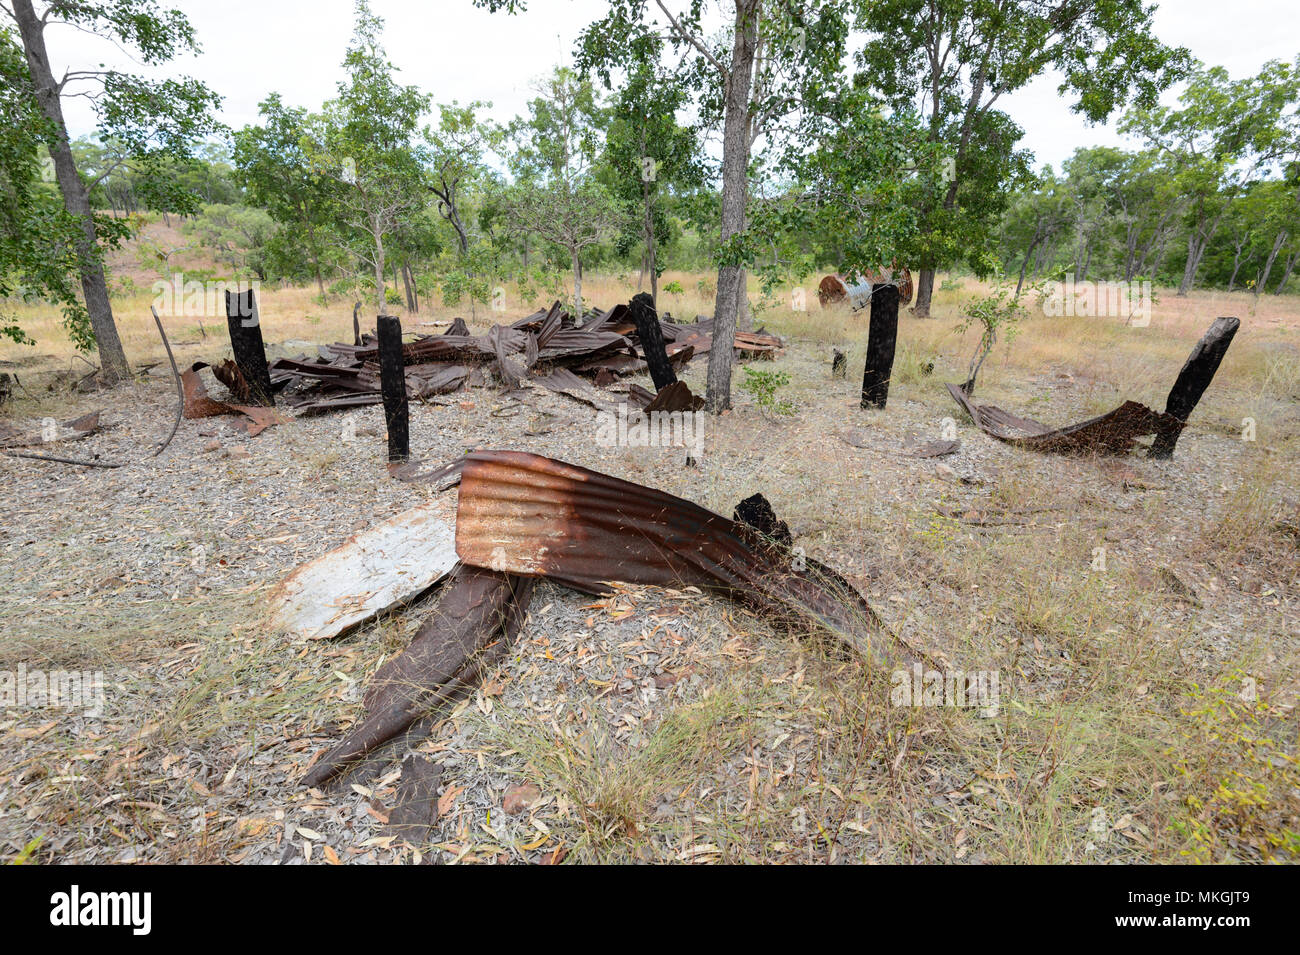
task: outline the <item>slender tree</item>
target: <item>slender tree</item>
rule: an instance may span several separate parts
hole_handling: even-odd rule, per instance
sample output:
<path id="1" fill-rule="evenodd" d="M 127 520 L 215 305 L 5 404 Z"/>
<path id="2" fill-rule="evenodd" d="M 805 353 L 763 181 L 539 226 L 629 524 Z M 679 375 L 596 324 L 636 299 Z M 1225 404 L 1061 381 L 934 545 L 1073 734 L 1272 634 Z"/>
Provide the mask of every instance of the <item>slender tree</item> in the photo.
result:
<path id="1" fill-rule="evenodd" d="M 48 26 L 63 23 L 134 50 L 145 64 L 165 63 L 181 53 L 199 50 L 193 27 L 179 10 L 162 10 L 154 0 L 53 0 L 38 7 L 32 0 L 11 0 L 0 4 L 0 14 L 14 24 L 26 64 L 8 63 L 4 81 L 35 102 L 44 121 L 26 130 L 47 148 L 66 213 L 80 226 L 74 249 L 86 320 L 97 345 L 103 378 L 111 383 L 129 375 L 129 367 L 112 314 L 100 243 L 106 237 L 102 220 L 96 217 L 89 198 L 95 182 L 87 183 L 77 170 L 61 102 L 68 96 L 82 96 L 94 103 L 101 135 L 121 142 L 129 159 L 155 169 L 166 158 L 188 158 L 205 133 L 216 127 L 211 118 L 220 98 L 196 80 L 184 78 L 155 81 L 116 70 L 71 70 L 55 77 L 46 44 Z"/>

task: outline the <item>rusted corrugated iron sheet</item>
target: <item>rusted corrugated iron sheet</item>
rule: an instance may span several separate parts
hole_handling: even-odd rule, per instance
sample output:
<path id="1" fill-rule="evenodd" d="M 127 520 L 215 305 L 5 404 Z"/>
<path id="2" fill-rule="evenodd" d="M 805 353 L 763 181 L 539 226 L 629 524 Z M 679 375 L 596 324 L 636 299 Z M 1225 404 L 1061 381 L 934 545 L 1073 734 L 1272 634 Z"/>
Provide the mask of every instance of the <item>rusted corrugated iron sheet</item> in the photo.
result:
<path id="1" fill-rule="evenodd" d="M 889 665 L 912 655 L 880 633 L 866 599 L 841 575 L 811 559 L 796 556 L 749 528 L 670 494 L 549 458 L 516 451 L 480 451 L 467 456 L 460 486 L 456 536 L 457 553 L 466 564 L 524 576 L 545 576 L 585 592 L 602 593 L 610 581 L 678 587 L 694 585 L 732 596 L 767 612 L 827 629 L 873 662 Z"/>
<path id="2" fill-rule="evenodd" d="M 959 384 L 947 383 L 948 391 L 957 403 L 963 407 L 980 430 L 997 439 L 1014 445 L 1048 453 L 1122 455 L 1132 450 L 1138 436 L 1151 435 L 1167 425 L 1168 416 L 1157 412 L 1137 402 L 1128 401 L 1109 413 L 1078 423 L 1055 429 L 1034 420 L 1020 417 L 995 406 L 974 404 Z"/>
<path id="3" fill-rule="evenodd" d="M 344 739 L 314 764 L 302 781 L 305 786 L 320 786 L 354 766 L 356 762 L 403 733 L 430 711 L 468 692 L 491 666 L 501 659 L 524 623 L 535 580 L 461 565 L 454 569 L 436 609 L 422 626 L 406 651 L 380 668 L 364 698 L 364 718 Z"/>
<path id="4" fill-rule="evenodd" d="M 824 277 L 818 285 L 818 298 L 823 308 L 847 301 L 855 312 L 869 306 L 873 284 L 895 283 L 899 287 L 900 304 L 905 305 L 910 302 L 914 290 L 909 269 L 881 268 L 861 273 L 856 282 L 850 283 L 842 274 L 833 274 Z"/>

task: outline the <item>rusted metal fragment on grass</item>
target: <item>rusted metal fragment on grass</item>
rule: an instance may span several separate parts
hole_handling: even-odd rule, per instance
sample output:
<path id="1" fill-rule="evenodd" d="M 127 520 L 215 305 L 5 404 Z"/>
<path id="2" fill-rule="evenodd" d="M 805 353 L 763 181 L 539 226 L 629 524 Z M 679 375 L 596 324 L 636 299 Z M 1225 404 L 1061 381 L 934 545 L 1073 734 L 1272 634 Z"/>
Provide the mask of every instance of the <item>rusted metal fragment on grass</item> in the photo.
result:
<path id="1" fill-rule="evenodd" d="M 320 786 L 348 770 L 369 753 L 400 734 L 430 712 L 468 692 L 486 671 L 500 660 L 524 623 L 535 580 L 460 564 L 445 585 L 441 599 L 404 653 L 385 664 L 377 673 L 363 700 L 365 717 L 344 739 L 313 765 L 302 781 L 307 786 Z"/>
<path id="2" fill-rule="evenodd" d="M 846 301 L 854 311 L 864 308 L 869 304 L 874 284 L 893 284 L 899 289 L 900 304 L 905 305 L 911 301 L 913 290 L 912 278 L 909 269 L 884 268 L 876 270 L 868 270 L 860 274 L 854 283 L 841 274 L 826 275 L 819 283 L 818 296 L 822 308 L 826 308 Z"/>
<path id="3" fill-rule="evenodd" d="M 405 482 L 427 484 L 436 492 L 448 489 L 458 484 L 465 459 L 462 457 L 446 464 L 431 466 L 425 461 L 414 461 L 389 465 L 389 473 L 391 477 Z"/>
<path id="4" fill-rule="evenodd" d="M 968 414 L 979 429 L 992 437 L 1010 444 L 1046 453 L 1125 455 L 1135 446 L 1137 437 L 1154 434 L 1164 426 L 1168 417 L 1134 401 L 1128 401 L 1109 413 L 1074 424 L 1054 429 L 1040 422 L 1018 416 L 992 405 L 976 405 L 966 394 L 960 384 L 948 383 L 947 388 L 952 397 Z"/>
<path id="5" fill-rule="evenodd" d="M 241 416 L 239 421 L 232 423 L 232 427 L 245 431 L 251 438 L 271 426 L 283 422 L 284 418 L 271 407 L 222 402 L 210 397 L 198 371 L 209 365 L 203 362 L 197 362 L 181 374 L 184 397 L 183 416 L 188 419 L 230 415 Z"/>
<path id="6" fill-rule="evenodd" d="M 545 457 L 517 451 L 480 451 L 467 456 L 459 494 L 456 536 L 457 553 L 466 564 L 529 577 L 547 577 L 587 593 L 604 593 L 610 581 L 677 587 L 693 585 L 731 596 L 769 614 L 829 631 L 872 662 L 889 666 L 908 655 L 875 625 L 874 614 L 864 597 L 842 576 L 808 557 L 797 557 L 748 527 L 667 493 Z"/>
<path id="7" fill-rule="evenodd" d="M 426 843 L 438 817 L 437 792 L 442 776 L 442 766 L 424 757 L 412 756 L 402 764 L 401 778 L 397 788 L 394 804 L 389 812 L 387 834 L 416 846 Z"/>
<path id="8" fill-rule="evenodd" d="M 100 411 L 94 411 L 61 423 L 51 431 L 41 430 L 26 433 L 0 423 L 0 448 L 10 448 L 31 446 L 82 439 L 100 431 Z"/>
<path id="9" fill-rule="evenodd" d="M 302 638 L 319 639 L 334 637 L 367 620 L 401 606 L 420 596 L 452 570 L 456 563 L 453 526 L 454 516 L 451 501 L 434 499 L 358 533 L 338 547 L 292 571 L 270 595 L 270 620 L 275 626 Z"/>
<path id="10" fill-rule="evenodd" d="M 644 408 L 645 412 L 664 412 L 669 413 L 683 411 L 697 411 L 703 408 L 705 402 L 702 397 L 694 396 L 684 381 L 678 380 L 660 390 Z"/>

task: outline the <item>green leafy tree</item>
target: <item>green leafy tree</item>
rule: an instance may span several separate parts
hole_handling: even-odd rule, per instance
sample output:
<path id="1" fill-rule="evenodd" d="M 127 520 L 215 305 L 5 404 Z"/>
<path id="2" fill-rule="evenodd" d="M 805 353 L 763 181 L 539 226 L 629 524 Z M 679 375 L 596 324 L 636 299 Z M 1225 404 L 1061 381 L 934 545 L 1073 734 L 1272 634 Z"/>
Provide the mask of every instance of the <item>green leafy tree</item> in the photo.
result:
<path id="1" fill-rule="evenodd" d="M 347 76 L 339 85 L 337 98 L 326 104 L 322 115 L 310 118 L 303 146 L 313 167 L 334 183 L 336 229 L 356 258 L 371 269 L 376 307 L 382 312 L 386 303 L 387 239 L 399 231 L 404 221 L 424 208 L 426 192 L 425 169 L 429 153 L 418 137 L 422 117 L 429 107 L 429 97 L 414 86 L 395 83 L 396 68 L 388 61 L 381 42 L 383 21 L 371 11 L 365 0 L 357 0 L 355 30 L 343 64 Z"/>
<path id="2" fill-rule="evenodd" d="M 1195 286 L 1202 261 L 1236 200 L 1275 163 L 1295 153 L 1296 102 L 1300 99 L 1300 59 L 1295 65 L 1272 60 L 1255 76 L 1233 81 L 1222 67 L 1198 68 L 1192 75 L 1175 108 L 1153 103 L 1132 109 L 1125 117 L 1120 130 L 1138 136 L 1169 158 L 1176 189 L 1184 198 L 1187 252 L 1177 294 L 1186 296 Z"/>
<path id="3" fill-rule="evenodd" d="M 308 151 L 308 115 L 306 109 L 285 107 L 278 94 L 271 94 L 258 106 L 263 125 L 246 127 L 233 134 L 233 157 L 238 179 L 247 191 L 249 200 L 263 207 L 306 251 L 321 299 L 326 298 L 324 273 L 329 264 L 331 239 L 339 188 L 337 183 L 314 166 Z M 289 249 L 279 243 L 281 260 Z"/>
<path id="4" fill-rule="evenodd" d="M 625 67 L 610 108 L 600 175 L 612 194 L 637 213 L 629 216 L 617 246 L 622 254 L 639 241 L 642 249 L 638 290 L 649 276 L 651 297 L 658 301 L 658 278 L 662 271 L 659 250 L 672 236 L 671 210 L 673 197 L 703 187 L 707 174 L 696 127 L 679 122 L 678 115 L 689 103 L 688 91 L 662 62 L 663 38 L 647 30 L 621 36 Z M 578 61 L 593 64 L 608 87 L 613 85 L 608 67 L 611 38 L 602 33 L 587 32 Z"/>
<path id="5" fill-rule="evenodd" d="M 1164 47 L 1150 29 L 1154 6 L 1141 0 L 1062 0 L 1051 5 L 1040 0 L 857 0 L 857 22 L 870 36 L 858 55 L 859 81 L 877 92 L 899 113 L 920 102 L 930 142 L 948 147 L 953 163 L 933 190 L 917 198 L 919 226 L 915 241 L 897 251 L 904 264 L 918 269 L 915 314 L 928 317 L 936 269 L 965 256 L 974 262 L 993 247 L 1002 212 L 1016 186 L 1028 176 L 1028 156 L 1014 148 L 1021 130 L 994 104 L 1051 68 L 1062 73 L 1061 93 L 1075 98 L 1070 107 L 1096 123 L 1132 99 L 1152 106 L 1159 92 L 1179 77 L 1186 60 L 1186 51 Z"/>
<path id="6" fill-rule="evenodd" d="M 506 214 L 516 232 L 536 235 L 562 249 L 573 269 L 573 299 L 575 315 L 582 315 L 582 251 L 609 236 L 625 220 L 626 212 L 592 173 L 600 147 L 600 132 L 607 118 L 590 81 L 581 79 L 572 71 L 560 67 L 538 85 L 539 95 L 529 101 L 529 115 L 513 124 L 510 133 L 518 145 L 510 160 L 516 180 L 507 193 Z"/>
<path id="7" fill-rule="evenodd" d="M 437 211 L 453 229 L 461 255 L 468 254 L 470 237 L 466 226 L 463 206 L 467 192 L 483 179 L 486 172 L 486 156 L 489 151 L 499 147 L 501 131 L 488 121 L 478 117 L 478 112 L 491 107 L 490 103 L 475 101 L 464 106 L 454 103 L 439 106 L 439 124 L 424 131 L 430 147 L 430 182 L 428 187 L 437 199 Z"/>
<path id="8" fill-rule="evenodd" d="M 184 77 L 154 80 L 116 70 L 70 70 L 55 78 L 45 38 L 50 25 L 65 24 L 134 50 L 141 61 L 150 65 L 165 63 L 180 53 L 199 49 L 193 28 L 179 10 L 162 10 L 154 0 L 53 0 L 38 7 L 32 0 L 10 0 L 0 12 L 17 30 L 6 34 L 6 46 L 16 40 L 24 52 L 23 61 L 4 56 L 2 85 L 34 105 L 42 120 L 20 130 L 47 149 L 66 214 L 80 227 L 74 246 L 87 332 L 73 332 L 82 345 L 94 336 L 104 377 L 111 382 L 129 375 L 129 368 L 113 318 L 102 258 L 102 241 L 115 242 L 124 237 L 124 226 L 94 213 L 90 200 L 92 185 L 79 174 L 63 114 L 62 101 L 69 96 L 83 97 L 94 103 L 100 136 L 121 143 L 124 155 L 147 172 L 190 157 L 195 146 L 215 125 L 211 117 L 220 99 L 198 81 Z M 177 211 L 193 211 L 199 202 L 179 189 L 170 198 Z M 55 287 L 53 297 L 64 302 L 65 317 L 76 327 L 82 318 Z"/>

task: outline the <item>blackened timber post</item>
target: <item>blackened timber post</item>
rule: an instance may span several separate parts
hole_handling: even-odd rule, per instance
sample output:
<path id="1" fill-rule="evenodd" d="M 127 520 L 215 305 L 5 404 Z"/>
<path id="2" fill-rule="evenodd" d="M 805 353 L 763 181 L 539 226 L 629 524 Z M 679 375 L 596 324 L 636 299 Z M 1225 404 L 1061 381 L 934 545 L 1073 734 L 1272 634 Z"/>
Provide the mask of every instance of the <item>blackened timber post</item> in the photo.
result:
<path id="1" fill-rule="evenodd" d="M 864 409 L 872 407 L 884 409 L 886 405 L 896 346 L 900 295 L 897 285 L 891 284 L 873 284 L 870 308 L 869 332 L 860 406 Z"/>
<path id="2" fill-rule="evenodd" d="M 232 291 L 228 289 L 224 292 L 228 327 L 234 359 L 249 388 L 250 400 L 264 406 L 275 406 L 260 324 L 260 318 L 254 290 Z"/>
<path id="3" fill-rule="evenodd" d="M 409 408 L 406 388 L 404 359 L 402 349 L 402 332 L 399 317 L 381 315 L 377 317 L 378 349 L 381 377 L 381 390 L 387 430 L 389 463 L 404 462 L 409 459 Z"/>

